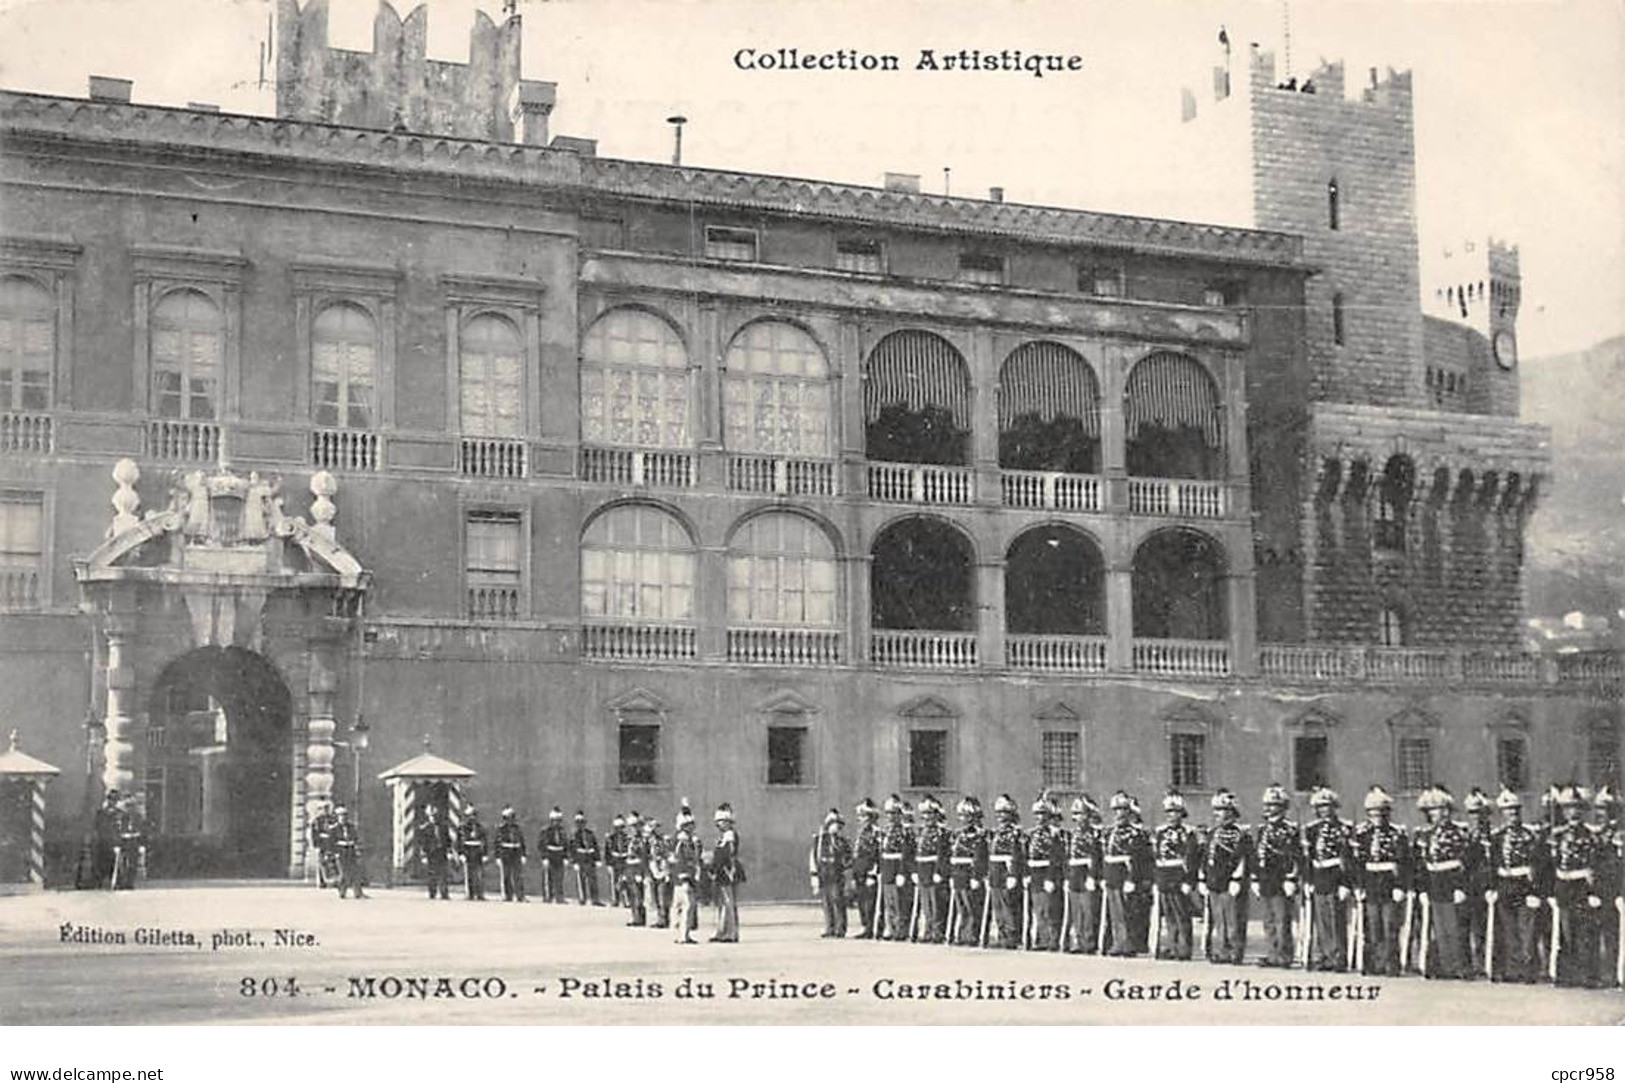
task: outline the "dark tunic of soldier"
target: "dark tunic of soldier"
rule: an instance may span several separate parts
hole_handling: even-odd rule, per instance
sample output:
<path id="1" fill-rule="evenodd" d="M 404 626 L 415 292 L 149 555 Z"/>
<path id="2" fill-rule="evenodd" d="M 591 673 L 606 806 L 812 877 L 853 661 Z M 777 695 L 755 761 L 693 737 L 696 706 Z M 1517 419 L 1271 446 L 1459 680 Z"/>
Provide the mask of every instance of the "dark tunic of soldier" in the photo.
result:
<path id="1" fill-rule="evenodd" d="M 916 899 L 912 933 L 915 939 L 930 943 L 941 943 L 944 937 L 951 837 L 944 828 L 934 805 L 927 813 L 914 846 L 913 882 L 916 888 Z"/>
<path id="2" fill-rule="evenodd" d="M 526 902 L 524 878 L 524 866 L 527 850 L 523 830 L 511 808 L 503 811 L 502 821 L 497 827 L 494 839 L 504 901 Z"/>
<path id="3" fill-rule="evenodd" d="M 353 891 L 356 899 L 365 898 L 360 853 L 360 838 L 358 828 L 341 807 L 331 833 L 331 843 L 337 859 L 338 871 L 338 892 L 340 899 L 345 898 L 347 892 Z"/>
<path id="4" fill-rule="evenodd" d="M 1005 949 L 1016 949 L 1021 945 L 1023 910 L 1021 884 L 1026 846 L 1026 834 L 1016 821 L 1013 803 L 1007 812 L 996 804 L 996 811 L 1002 820 L 993 830 L 989 843 L 988 887 L 992 928 L 984 932 L 984 943 L 994 944 Z"/>
<path id="5" fill-rule="evenodd" d="M 576 873 L 578 905 L 601 906 L 597 869 L 600 858 L 599 845 L 595 834 L 586 823 L 585 814 L 578 812 L 575 819 L 575 830 L 571 838 L 571 852 Z"/>
<path id="6" fill-rule="evenodd" d="M 136 885 L 136 880 L 145 848 L 145 824 L 132 798 L 126 798 L 118 814 L 117 824 L 116 860 L 113 887 L 119 890 L 132 890 Z"/>
<path id="7" fill-rule="evenodd" d="M 1598 834 L 1579 819 L 1584 809 L 1572 795 L 1572 790 L 1566 790 L 1558 801 L 1566 820 L 1553 830 L 1549 841 L 1553 875 L 1551 901 L 1555 932 L 1548 945 L 1549 952 L 1555 950 L 1555 967 L 1549 962 L 1553 978 L 1559 986 L 1584 987 L 1598 983 L 1598 926 L 1603 915 L 1602 897 L 1597 893 L 1597 867 L 1602 856 L 1603 844 Z"/>
<path id="8" fill-rule="evenodd" d="M 1023 860 L 1023 883 L 1028 910 L 1026 934 L 1029 946 L 1034 950 L 1056 951 L 1060 945 L 1063 878 L 1066 844 L 1065 834 L 1053 823 L 1054 809 L 1045 801 L 1043 810 L 1037 814 L 1041 820 L 1028 835 Z"/>
<path id="9" fill-rule="evenodd" d="M 1151 871 L 1154 866 L 1149 835 L 1144 826 L 1133 819 L 1130 804 L 1120 802 L 1118 794 L 1112 801 L 1115 822 L 1105 829 L 1102 840 L 1102 884 L 1105 897 L 1104 923 L 1099 939 L 1105 953 L 1116 956 L 1133 956 L 1141 953 L 1133 916 L 1136 897 L 1150 890 Z"/>
<path id="10" fill-rule="evenodd" d="M 429 898 L 449 899 L 448 885 L 450 860 L 456 847 L 456 837 L 453 829 L 439 809 L 433 809 L 429 819 L 420 825 L 415 836 L 416 848 L 425 868 Z"/>
<path id="11" fill-rule="evenodd" d="M 1158 826 L 1152 837 L 1153 879 L 1157 894 L 1160 926 L 1156 956 L 1163 959 L 1189 960 L 1193 953 L 1193 900 L 1200 862 L 1200 840 L 1196 831 L 1184 821 L 1184 805 L 1181 798 L 1176 808 L 1165 802 L 1165 812 L 1178 819 Z"/>
<path id="12" fill-rule="evenodd" d="M 1348 969 L 1348 900 L 1353 891 L 1352 858 L 1353 825 L 1337 817 L 1335 795 L 1323 790 L 1316 805 L 1317 818 L 1304 827 L 1304 881 L 1309 903 L 1309 927 L 1301 932 L 1308 938 L 1306 957 L 1308 969 L 1339 972 Z"/>
<path id="13" fill-rule="evenodd" d="M 1352 870 L 1362 914 L 1361 919 L 1363 942 L 1359 949 L 1364 974 L 1394 976 L 1400 973 L 1400 951 L 1408 886 L 1410 881 L 1411 843 L 1405 830 L 1391 821 L 1392 799 L 1379 788 L 1374 788 L 1365 798 L 1366 821 L 1355 830 L 1351 844 Z"/>
<path id="14" fill-rule="evenodd" d="M 1240 821 L 1233 795 L 1224 790 L 1213 799 L 1217 821 L 1204 838 L 1200 874 L 1208 920 L 1205 934 L 1207 958 L 1212 962 L 1236 965 L 1245 960 L 1249 880 L 1254 844 L 1251 832 Z"/>
<path id="15" fill-rule="evenodd" d="M 1496 801 L 1505 821 L 1492 835 L 1491 880 L 1496 929 L 1490 977 L 1497 981 L 1529 983 L 1539 981 L 1539 941 L 1545 896 L 1550 884 L 1549 852 L 1539 831 L 1523 822 L 1521 800 L 1514 794 L 1505 791 Z"/>
<path id="16" fill-rule="evenodd" d="M 1295 946 L 1293 914 L 1295 897 L 1300 877 L 1302 855 L 1301 836 L 1298 825 L 1286 817 L 1286 796 L 1278 787 L 1271 787 L 1264 798 L 1265 820 L 1257 829 L 1252 876 L 1254 893 L 1261 900 L 1267 953 L 1260 965 L 1275 967 L 1290 967 L 1295 960 Z"/>
<path id="17" fill-rule="evenodd" d="M 900 803 L 894 798 L 887 801 L 888 825 L 880 832 L 877 871 L 880 883 L 881 914 L 877 924 L 877 936 L 899 941 L 907 939 L 909 914 L 903 912 L 903 898 L 912 864 L 914 843 L 912 834 L 902 820 Z"/>
<path id="18" fill-rule="evenodd" d="M 484 881 L 484 864 L 489 848 L 489 837 L 487 829 L 480 822 L 474 809 L 470 806 L 457 830 L 457 849 L 464 866 L 466 899 L 481 901 L 485 900 Z"/>
<path id="19" fill-rule="evenodd" d="M 1101 917 L 1101 835 L 1092 804 L 1079 797 L 1074 803 L 1074 829 L 1067 835 L 1065 880 L 1066 886 L 1066 927 L 1063 931 L 1065 951 L 1075 954 L 1096 954 L 1098 946 L 1098 930 Z"/>
<path id="20" fill-rule="evenodd" d="M 825 819 L 823 828 L 815 837 L 809 852 L 808 865 L 812 890 L 821 902 L 824 919 L 823 938 L 844 938 L 847 932 L 847 904 L 846 883 L 853 856 L 851 843 L 841 831 L 844 822 L 837 809 L 831 809 Z"/>
<path id="21" fill-rule="evenodd" d="M 878 903 L 878 868 L 880 848 L 879 831 L 876 821 L 878 811 L 867 799 L 858 809 L 860 824 L 854 840 L 853 881 L 862 929 L 858 939 L 875 938 L 877 931 Z"/>
<path id="22" fill-rule="evenodd" d="M 963 823 L 950 840 L 949 855 L 949 873 L 952 896 L 950 907 L 952 912 L 948 937 L 954 943 L 972 947 L 979 943 L 988 872 L 989 836 L 981 821 L 980 805 L 969 801 L 962 801 L 959 810 Z"/>
<path id="23" fill-rule="evenodd" d="M 537 853 L 543 863 L 544 897 L 548 902 L 563 904 L 566 900 L 564 890 L 565 866 L 570 853 L 570 843 L 569 834 L 564 824 L 562 810 L 555 807 L 550 813 L 550 821 L 540 834 L 537 845 Z"/>

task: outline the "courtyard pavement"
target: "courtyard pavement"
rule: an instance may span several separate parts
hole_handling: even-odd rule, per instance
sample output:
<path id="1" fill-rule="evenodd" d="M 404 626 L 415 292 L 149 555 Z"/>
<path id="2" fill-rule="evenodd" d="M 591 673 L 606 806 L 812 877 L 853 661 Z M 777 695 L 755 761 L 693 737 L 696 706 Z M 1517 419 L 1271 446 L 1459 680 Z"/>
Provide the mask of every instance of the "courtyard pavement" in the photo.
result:
<path id="1" fill-rule="evenodd" d="M 677 945 L 669 931 L 626 927 L 623 910 L 539 903 L 428 901 L 419 890 L 379 889 L 357 902 L 303 884 L 157 884 L 132 893 L 54 892 L 0 898 L 0 1023 L 9 1025 L 266 1023 L 287 1024 L 1206 1024 L 1623 1024 L 1625 993 L 1286 972 L 1266 969 L 821 939 L 821 917 L 811 905 L 745 905 L 741 944 L 707 944 L 712 914 L 705 913 L 697 946 Z"/>

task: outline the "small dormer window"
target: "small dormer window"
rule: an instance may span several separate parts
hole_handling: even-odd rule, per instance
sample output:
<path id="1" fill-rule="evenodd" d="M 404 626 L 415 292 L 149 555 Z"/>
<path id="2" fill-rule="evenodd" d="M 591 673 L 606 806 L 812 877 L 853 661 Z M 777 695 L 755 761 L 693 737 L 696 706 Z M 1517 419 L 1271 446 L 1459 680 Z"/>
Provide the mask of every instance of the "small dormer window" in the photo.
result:
<path id="1" fill-rule="evenodd" d="M 705 233 L 705 256 L 711 259 L 751 262 L 756 262 L 758 258 L 758 238 L 755 230 L 731 227 L 707 226 Z"/>
<path id="2" fill-rule="evenodd" d="M 1000 285 L 1004 283 L 1005 263 L 1002 257 L 983 253 L 961 253 L 959 264 L 958 279 L 963 282 L 994 285 Z"/>

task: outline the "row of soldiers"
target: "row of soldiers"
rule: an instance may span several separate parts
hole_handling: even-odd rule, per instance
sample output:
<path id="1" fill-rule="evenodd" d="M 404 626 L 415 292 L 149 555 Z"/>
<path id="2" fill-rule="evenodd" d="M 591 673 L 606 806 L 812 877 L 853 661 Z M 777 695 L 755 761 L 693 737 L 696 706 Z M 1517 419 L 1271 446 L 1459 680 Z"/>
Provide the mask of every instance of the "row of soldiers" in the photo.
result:
<path id="1" fill-rule="evenodd" d="M 460 820 L 453 826 L 444 808 L 434 805 L 417 829 L 415 839 L 417 853 L 423 863 L 430 898 L 448 899 L 451 877 L 460 874 L 467 900 L 485 900 L 485 871 L 488 861 L 495 862 L 504 901 L 527 902 L 525 870 L 531 852 L 514 808 L 504 807 L 494 833 L 482 823 L 477 806 L 465 805 Z M 549 812 L 548 824 L 539 833 L 535 849 L 542 871 L 542 897 L 550 903 L 566 903 L 567 879 L 574 880 L 572 893 L 579 905 L 602 906 L 597 869 L 602 858 L 599 844 L 582 811 L 575 812 L 573 830 L 565 827 L 563 810 L 555 805 Z"/>
<path id="2" fill-rule="evenodd" d="M 1377 785 L 1366 794 L 1362 824 L 1340 818 L 1338 794 L 1323 787 L 1311 793 L 1312 820 L 1301 825 L 1289 818 L 1290 798 L 1278 784 L 1262 793 L 1262 821 L 1245 826 L 1235 794 L 1221 789 L 1211 799 L 1212 825 L 1191 826 L 1184 796 L 1170 791 L 1162 801 L 1163 823 L 1148 829 L 1136 798 L 1121 790 L 1110 799 L 1106 817 L 1087 794 L 1071 802 L 1072 830 L 1062 828 L 1060 808 L 1045 793 L 1030 807 L 1037 825 L 1026 830 L 1008 793 L 994 803 L 995 826 L 984 826 L 981 802 L 969 795 L 956 806 L 961 826 L 951 829 L 943 806 L 930 795 L 919 801 L 919 827 L 906 821 L 907 806 L 894 794 L 880 809 L 868 797 L 856 807 L 860 825 L 855 840 L 847 839 L 840 811 L 831 809 L 808 854 L 811 884 L 824 906 L 826 938 L 846 936 L 849 878 L 866 938 L 1190 960 L 1196 915 L 1203 917 L 1205 957 L 1218 964 L 1244 962 L 1250 908 L 1260 908 L 1266 946 L 1258 965 L 1381 975 L 1403 974 L 1610 987 L 1625 983 L 1625 902 L 1620 894 L 1625 843 L 1613 794 L 1564 785 L 1547 791 L 1548 826 L 1528 823 L 1520 796 L 1505 790 L 1493 800 L 1476 788 L 1462 802 L 1470 823 L 1454 819 L 1455 799 L 1443 786 L 1429 787 L 1416 801 L 1426 823 L 1410 831 L 1393 821 L 1394 799 Z"/>
<path id="3" fill-rule="evenodd" d="M 739 835 L 731 805 L 724 801 L 715 811 L 716 838 L 709 851 L 698 836 L 695 818 L 686 799 L 675 816 L 673 835 L 664 835 L 657 817 L 643 817 L 636 811 L 614 816 L 604 851 L 617 904 L 628 908 L 628 927 L 674 928 L 676 943 L 695 943 L 691 935 L 697 929 L 699 909 L 708 899 L 716 908 L 716 926 L 711 942 L 734 943 L 739 939 L 738 889 L 746 880 Z"/>

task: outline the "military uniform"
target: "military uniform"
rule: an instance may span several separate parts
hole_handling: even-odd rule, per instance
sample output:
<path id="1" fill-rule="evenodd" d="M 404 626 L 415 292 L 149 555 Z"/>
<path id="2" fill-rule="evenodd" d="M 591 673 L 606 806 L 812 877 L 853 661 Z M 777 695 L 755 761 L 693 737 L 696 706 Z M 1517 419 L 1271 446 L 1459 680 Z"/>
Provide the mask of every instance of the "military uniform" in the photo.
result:
<path id="1" fill-rule="evenodd" d="M 417 852 L 424 866 L 429 898 L 448 899 L 449 862 L 456 847 L 456 837 L 453 828 L 436 810 L 418 827 L 415 838 Z"/>
<path id="2" fill-rule="evenodd" d="M 911 931 L 913 938 L 927 943 L 941 943 L 944 935 L 946 893 L 945 888 L 948 882 L 950 837 L 942 825 L 941 806 L 929 795 L 919 803 L 923 821 L 915 842 L 912 880 L 916 899 Z"/>
<path id="3" fill-rule="evenodd" d="M 949 942 L 964 946 L 976 946 L 981 940 L 984 910 L 988 904 L 987 883 L 989 843 L 988 834 L 981 822 L 982 810 L 977 798 L 967 796 L 960 801 L 956 809 L 962 821 L 961 827 L 952 836 L 949 847 L 949 879 L 952 892 L 947 937 Z"/>
<path id="4" fill-rule="evenodd" d="M 648 842 L 643 832 L 641 820 L 634 811 L 627 819 L 627 834 L 624 855 L 624 878 L 627 904 L 629 915 L 627 926 L 644 926 L 647 922 L 645 894 L 645 885 L 648 875 Z"/>
<path id="5" fill-rule="evenodd" d="M 538 855 L 543 864 L 544 886 L 544 897 L 549 903 L 565 903 L 564 882 L 564 870 L 571 850 L 569 834 L 564 825 L 562 810 L 556 806 L 549 811 L 549 823 L 541 832 L 537 845 Z"/>
<path id="6" fill-rule="evenodd" d="M 1337 816 L 1338 795 L 1327 787 L 1320 787 L 1311 794 L 1311 805 L 1318 817 L 1304 827 L 1304 877 L 1310 924 L 1301 932 L 1307 939 L 1305 955 L 1308 969 L 1339 972 L 1349 967 L 1348 921 L 1348 901 L 1353 887 L 1352 852 L 1353 826 Z"/>
<path id="7" fill-rule="evenodd" d="M 1210 799 L 1216 822 L 1203 839 L 1199 877 L 1207 915 L 1205 938 L 1207 959 L 1215 963 L 1241 964 L 1245 959 L 1249 871 L 1252 863 L 1253 839 L 1248 830 L 1239 823 L 1239 811 L 1233 792 L 1221 789 Z"/>
<path id="8" fill-rule="evenodd" d="M 1450 817 L 1454 800 L 1445 788 L 1434 786 L 1418 798 L 1418 806 L 1434 821 L 1416 834 L 1413 882 L 1422 909 L 1424 930 L 1419 966 L 1425 977 L 1443 979 L 1469 977 L 1464 956 L 1465 940 L 1461 909 L 1467 898 L 1468 883 L 1466 869 L 1471 841 L 1466 829 Z"/>
<path id="9" fill-rule="evenodd" d="M 524 865 L 527 851 L 523 830 L 512 807 L 502 811 L 502 820 L 495 832 L 495 854 L 497 858 L 503 897 L 505 901 L 526 902 L 524 879 Z"/>
<path id="10" fill-rule="evenodd" d="M 676 942 L 683 944 L 695 943 L 691 935 L 698 927 L 698 903 L 696 892 L 701 871 L 702 853 L 701 846 L 693 831 L 694 819 L 687 805 L 680 810 L 677 820 L 677 830 L 672 840 L 668 871 L 673 881 L 674 915 L 677 931 Z"/>
<path id="11" fill-rule="evenodd" d="M 457 830 L 457 846 L 464 868 L 466 899 L 481 901 L 485 900 L 483 868 L 489 847 L 488 831 L 479 821 L 475 809 L 471 806 L 464 810 L 464 816 Z"/>
<path id="12" fill-rule="evenodd" d="M 1023 883 L 1028 912 L 1026 925 L 1028 946 L 1034 950 L 1054 951 L 1059 948 L 1066 847 L 1065 834 L 1053 823 L 1058 811 L 1046 796 L 1041 796 L 1032 806 L 1038 822 L 1027 837 L 1023 860 Z"/>
<path id="13" fill-rule="evenodd" d="M 854 888 L 862 930 L 858 939 L 873 939 L 881 930 L 877 930 L 878 907 L 878 869 L 880 848 L 879 831 L 876 821 L 880 811 L 868 797 L 856 807 L 860 824 L 854 843 L 854 853 L 852 871 Z"/>
<path id="14" fill-rule="evenodd" d="M 1153 880 L 1158 912 L 1156 958 L 1190 960 L 1193 953 L 1193 899 L 1200 860 L 1200 841 L 1196 831 L 1185 822 L 1186 807 L 1182 795 L 1172 791 L 1163 799 L 1163 808 L 1170 821 L 1156 827 L 1152 836 Z"/>
<path id="15" fill-rule="evenodd" d="M 1137 896 L 1149 892 L 1153 862 L 1149 836 L 1144 827 L 1132 819 L 1133 801 L 1127 794 L 1120 791 L 1110 800 L 1115 822 L 1105 830 L 1102 841 L 1102 881 L 1105 898 L 1104 923 L 1099 935 L 1105 953 L 1117 956 L 1134 956 L 1141 951 L 1134 913 Z"/>
<path id="16" fill-rule="evenodd" d="M 1595 984 L 1599 987 L 1611 987 L 1619 983 L 1621 905 L 1622 865 L 1621 842 L 1618 824 L 1613 815 L 1618 806 L 1609 787 L 1602 786 L 1593 798 L 1594 821 L 1590 826 L 1597 837 L 1598 844 L 1594 860 L 1594 893 L 1603 903 L 1597 916 L 1598 936 L 1598 953 Z"/>
<path id="17" fill-rule="evenodd" d="M 644 907 L 650 928 L 670 928 L 674 891 L 671 869 L 672 841 L 661 833 L 659 822 L 651 817 L 645 824 L 643 853 L 645 861 L 646 874 L 641 886 Z M 700 879 L 696 877 L 692 885 L 697 893 Z"/>
<path id="18" fill-rule="evenodd" d="M 360 839 L 357 827 L 349 818 L 346 810 L 341 807 L 337 811 L 338 815 L 332 829 L 331 841 L 337 861 L 338 873 L 337 890 L 341 899 L 346 897 L 347 892 L 353 891 L 356 899 L 366 898 L 363 889 L 360 856 Z"/>
<path id="19" fill-rule="evenodd" d="M 741 845 L 731 806 L 724 802 L 716 811 L 715 820 L 718 836 L 713 852 L 712 871 L 717 915 L 716 930 L 710 941 L 724 943 L 737 943 L 739 938 L 738 903 L 738 889 L 745 881 L 744 868 L 740 858 Z"/>
<path id="20" fill-rule="evenodd" d="M 121 793 L 116 789 L 111 789 L 106 794 L 103 802 L 95 811 L 93 825 L 93 869 L 97 888 L 111 889 L 115 887 L 116 862 L 119 843 L 119 823 L 121 816 Z"/>
<path id="21" fill-rule="evenodd" d="M 114 879 L 112 885 L 115 890 L 131 890 L 135 888 L 142 857 L 145 850 L 145 829 L 143 820 L 132 798 L 126 798 L 120 809 L 117 821 L 117 846 Z"/>
<path id="22" fill-rule="evenodd" d="M 1466 827 L 1469 845 L 1465 857 L 1467 898 L 1462 907 L 1467 973 L 1473 976 L 1483 976 L 1487 950 L 1489 899 L 1495 888 L 1493 804 L 1487 794 L 1475 786 L 1464 798 L 1463 807 L 1471 818 Z"/>
<path id="23" fill-rule="evenodd" d="M 1253 865 L 1251 872 L 1254 894 L 1261 900 L 1267 953 L 1260 965 L 1274 967 L 1290 967 L 1295 959 L 1294 918 L 1294 898 L 1298 889 L 1302 850 L 1299 826 L 1285 816 L 1289 802 L 1286 793 L 1278 784 L 1265 789 L 1261 802 L 1265 810 L 1265 819 L 1257 829 Z"/>
<path id="24" fill-rule="evenodd" d="M 1544 897 L 1550 881 L 1547 846 L 1539 831 L 1522 821 L 1522 802 L 1516 794 L 1504 789 L 1495 801 L 1506 821 L 1492 836 L 1490 904 L 1494 907 L 1496 943 L 1489 976 L 1496 981 L 1531 983 L 1539 980 L 1539 945 Z"/>
<path id="25" fill-rule="evenodd" d="M 1553 879 L 1549 904 L 1553 907 L 1555 960 L 1549 959 L 1550 974 L 1559 986 L 1583 987 L 1598 983 L 1599 927 L 1603 908 L 1596 881 L 1604 843 L 1578 816 L 1583 815 L 1583 801 L 1572 786 L 1561 789 L 1557 802 L 1566 820 L 1554 829 L 1550 838 Z"/>
<path id="26" fill-rule="evenodd" d="M 599 845 L 595 834 L 587 824 L 585 814 L 579 810 L 574 817 L 575 829 L 570 841 L 577 882 L 578 905 L 601 906 L 597 869 L 600 859 Z"/>
<path id="27" fill-rule="evenodd" d="M 989 844 L 988 886 L 990 902 L 990 916 L 997 933 L 997 946 L 1007 949 L 1016 949 L 1021 944 L 1023 911 L 1021 889 L 1026 838 L 1018 824 L 1015 802 L 1007 795 L 1002 795 L 995 801 L 995 811 L 1001 822 L 994 828 Z M 994 938 L 990 932 L 983 937 L 984 943 L 991 944 Z"/>
<path id="28" fill-rule="evenodd" d="M 324 805 L 310 821 L 308 833 L 311 850 L 316 856 L 318 888 L 326 888 L 332 886 L 334 869 L 331 862 L 331 837 L 336 818 L 329 805 Z"/>
<path id="29" fill-rule="evenodd" d="M 880 886 L 880 912 L 877 918 L 876 937 L 894 940 L 906 940 L 908 936 L 907 923 L 910 915 L 904 910 L 904 889 L 907 884 L 913 858 L 913 836 L 902 821 L 902 801 L 894 794 L 884 804 L 889 823 L 879 832 L 879 851 L 876 871 Z"/>
<path id="30" fill-rule="evenodd" d="M 1411 872 L 1411 843 L 1404 829 L 1391 821 L 1392 798 L 1379 787 L 1373 787 L 1363 800 L 1368 819 L 1355 830 L 1352 842 L 1352 860 L 1357 896 L 1361 910 L 1361 942 L 1359 949 L 1362 970 L 1365 974 L 1396 976 L 1401 973 L 1401 944 L 1405 931 L 1402 915 L 1406 908 Z"/>
<path id="31" fill-rule="evenodd" d="M 1063 946 L 1070 953 L 1095 954 L 1098 946 L 1098 931 L 1101 918 L 1101 836 L 1097 821 L 1099 812 L 1098 805 L 1086 794 L 1074 799 L 1071 809 L 1075 826 L 1066 839 L 1064 911 L 1066 915 Z"/>
<path id="32" fill-rule="evenodd" d="M 612 826 L 604 841 L 604 861 L 608 871 L 611 897 L 615 906 L 625 905 L 626 898 L 624 878 L 627 841 L 623 817 L 615 816 L 612 820 Z"/>
<path id="33" fill-rule="evenodd" d="M 823 938 L 844 938 L 847 933 L 847 905 L 846 882 L 853 856 L 851 843 L 841 831 L 844 821 L 837 809 L 831 809 L 824 819 L 823 827 L 815 837 L 809 852 L 808 863 L 812 889 L 820 900 L 824 918 Z"/>

